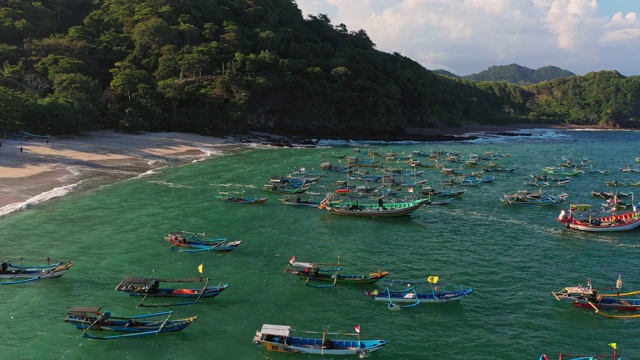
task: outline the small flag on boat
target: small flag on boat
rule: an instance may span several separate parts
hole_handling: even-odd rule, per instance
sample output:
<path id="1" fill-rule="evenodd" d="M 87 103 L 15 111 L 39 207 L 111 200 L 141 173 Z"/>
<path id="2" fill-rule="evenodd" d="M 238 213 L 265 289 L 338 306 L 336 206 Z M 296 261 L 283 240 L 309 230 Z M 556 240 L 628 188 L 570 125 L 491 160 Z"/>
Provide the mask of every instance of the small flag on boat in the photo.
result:
<path id="1" fill-rule="evenodd" d="M 413 193 L 414 191 L 413 187 L 409 187 L 408 189 L 408 193 L 409 192 Z"/>
<path id="2" fill-rule="evenodd" d="M 293 265 L 295 262 L 296 258 L 297 257 L 293 256 L 292 257 L 289 261 L 289 263 Z"/>
<path id="3" fill-rule="evenodd" d="M 201 263 L 198 267 L 198 271 L 201 275 L 203 272 L 203 263 Z"/>
<path id="4" fill-rule="evenodd" d="M 354 325 L 355 330 L 359 335 L 360 331 L 360 325 L 356 325 L 355 327 Z"/>
<path id="5" fill-rule="evenodd" d="M 616 350 L 617 350 L 617 343 L 610 343 L 609 346 Z"/>

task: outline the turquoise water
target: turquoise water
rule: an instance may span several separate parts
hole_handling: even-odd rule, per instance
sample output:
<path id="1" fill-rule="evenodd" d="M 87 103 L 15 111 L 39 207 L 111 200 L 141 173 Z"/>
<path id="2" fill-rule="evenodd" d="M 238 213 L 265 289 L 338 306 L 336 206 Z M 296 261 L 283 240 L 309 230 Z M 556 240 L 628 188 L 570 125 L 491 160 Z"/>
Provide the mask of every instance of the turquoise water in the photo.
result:
<path id="1" fill-rule="evenodd" d="M 591 159 L 594 167 L 612 170 L 609 175 L 581 174 L 560 190 L 569 193 L 568 203 L 602 204 L 602 199 L 591 196 L 589 192 L 609 190 L 604 181 L 634 182 L 640 180 L 640 174 L 619 171 L 638 156 L 639 132 L 595 132 L 533 131 L 535 136 L 487 139 L 456 143 L 373 144 L 376 151 L 459 151 L 462 157 L 486 151 L 512 154 L 499 161 L 501 167 L 516 167 L 515 173 L 496 173 L 497 181 L 468 189 L 466 195 L 446 206 L 423 207 L 410 217 L 394 219 L 365 219 L 334 216 L 325 211 L 281 205 L 280 196 L 260 191 L 271 175 L 284 175 L 299 167 L 318 169 L 321 160 L 321 152 L 356 155 L 352 147 L 280 149 L 255 149 L 177 167 L 164 168 L 155 174 L 72 193 L 0 219 L 0 253 L 4 259 L 17 256 L 68 258 L 76 263 L 64 277 L 1 288 L 0 317 L 0 357 L 15 359 L 76 359 L 99 358 L 138 359 L 290 359 L 322 358 L 317 356 L 271 353 L 252 343 L 252 337 L 263 323 L 291 325 L 294 329 L 351 331 L 360 324 L 362 339 L 390 339 L 388 346 L 371 355 L 371 359 L 537 359 L 542 352 L 556 359 L 559 353 L 610 353 L 607 343 L 616 342 L 625 359 L 640 359 L 640 341 L 635 336 L 640 319 L 611 319 L 556 301 L 548 292 L 583 283 L 590 277 L 595 287 L 611 287 L 621 273 L 626 291 L 640 289 L 640 253 L 638 232 L 594 234 L 566 230 L 554 219 L 565 206 L 528 208 L 501 205 L 501 195 L 524 189 L 532 174 L 562 162 L 562 157 Z M 230 285 L 226 292 L 199 305 L 172 308 L 175 318 L 197 315 L 199 319 L 183 332 L 111 341 L 85 340 L 73 326 L 62 322 L 69 306 L 102 306 L 118 317 L 155 311 L 136 308 L 138 299 L 113 290 L 124 276 L 194 277 L 201 262 L 206 276 Z M 384 302 L 374 302 L 363 295 L 365 290 L 384 289 L 384 284 L 316 289 L 303 286 L 303 281 L 283 272 L 290 257 L 295 255 L 298 261 L 334 261 L 340 255 L 345 274 L 390 271 L 389 279 L 423 281 L 430 275 L 439 275 L 442 289 L 473 287 L 474 293 L 459 303 L 423 305 L 391 312 Z M 244 240 L 240 247 L 232 253 L 187 253 L 171 251 L 163 238 L 171 230 L 205 231 L 210 235 Z M 242 187 L 248 196 L 269 196 L 265 205 L 224 204 L 214 197 L 220 191 L 236 191 Z M 332 180 L 343 179 L 344 175 L 328 174 L 311 191 L 321 198 Z M 430 185 L 438 188 L 443 176 L 432 168 L 424 171 Z"/>

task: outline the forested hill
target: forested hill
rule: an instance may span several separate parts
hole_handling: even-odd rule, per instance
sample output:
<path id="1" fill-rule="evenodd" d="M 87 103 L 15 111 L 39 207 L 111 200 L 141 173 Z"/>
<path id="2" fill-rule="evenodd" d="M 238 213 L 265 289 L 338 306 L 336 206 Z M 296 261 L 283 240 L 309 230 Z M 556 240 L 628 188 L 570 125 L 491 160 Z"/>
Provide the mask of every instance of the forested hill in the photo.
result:
<path id="1" fill-rule="evenodd" d="M 401 134 L 406 127 L 435 127 L 473 122 L 488 123 L 535 121 L 557 122 L 568 121 L 581 112 L 583 104 L 602 109 L 590 121 L 605 122 L 613 117 L 631 121 L 640 113 L 636 78 L 606 76 L 604 81 L 573 77 L 570 84 L 550 82 L 544 86 L 571 87 L 559 92 L 547 87 L 527 88 L 501 82 L 476 82 L 438 76 L 398 53 L 390 54 L 376 50 L 374 42 L 363 30 L 349 30 L 345 24 L 334 25 L 326 15 L 303 17 L 293 0 L 43 0 L 39 2 L 0 0 L 0 61 L 3 65 L 0 74 L 0 130 L 11 131 L 19 129 L 57 134 L 100 128 L 117 128 L 125 131 L 156 130 L 220 134 L 256 130 L 305 135 L 330 136 Z M 583 86 L 598 86 L 597 96 L 589 89 Z M 622 89 L 630 92 L 617 96 Z"/>
<path id="2" fill-rule="evenodd" d="M 546 66 L 535 70 L 515 64 L 499 66 L 492 66 L 487 69 L 479 73 L 458 77 L 466 80 L 483 81 L 502 81 L 514 84 L 522 85 L 529 84 L 534 84 L 559 78 L 575 76 L 572 72 L 553 66 Z"/>

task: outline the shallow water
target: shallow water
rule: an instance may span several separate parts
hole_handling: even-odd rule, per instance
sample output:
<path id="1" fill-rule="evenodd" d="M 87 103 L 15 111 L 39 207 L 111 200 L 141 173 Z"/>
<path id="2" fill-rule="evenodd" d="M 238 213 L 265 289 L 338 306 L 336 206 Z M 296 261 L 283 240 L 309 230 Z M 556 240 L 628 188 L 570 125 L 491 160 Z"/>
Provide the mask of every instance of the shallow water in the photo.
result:
<path id="1" fill-rule="evenodd" d="M 446 206 L 423 207 L 410 217 L 395 219 L 365 219 L 335 216 L 319 209 L 284 206 L 278 200 L 281 196 L 260 191 L 272 175 L 284 175 L 297 168 L 318 169 L 321 160 L 320 153 L 356 155 L 352 146 L 308 149 L 255 149 L 177 167 L 168 167 L 139 178 L 73 189 L 66 195 L 0 218 L 0 253 L 3 259 L 17 256 L 71 258 L 76 264 L 64 277 L 11 286 L 1 286 L 0 322 L 11 331 L 0 331 L 0 355 L 14 359 L 78 359 L 110 357 L 125 359 L 306 359 L 312 356 L 270 353 L 250 342 L 263 323 L 281 324 L 304 330 L 334 330 L 352 332 L 354 325 L 361 325 L 362 339 L 390 338 L 390 345 L 371 355 L 371 359 L 423 359 L 429 357 L 457 359 L 538 359 L 542 352 L 555 359 L 559 353 L 610 353 L 607 343 L 616 342 L 625 359 L 640 359 L 640 341 L 633 336 L 640 319 L 609 319 L 555 300 L 549 293 L 591 279 L 595 287 L 612 287 L 621 273 L 626 291 L 640 288 L 640 274 L 636 267 L 640 256 L 638 232 L 594 234 L 565 230 L 555 218 L 568 203 L 603 203 L 590 192 L 609 190 L 604 181 L 637 182 L 639 173 L 622 173 L 619 169 L 635 161 L 640 132 L 532 130 L 533 136 L 495 138 L 456 143 L 375 143 L 377 151 L 459 151 L 462 157 L 487 151 L 511 154 L 499 161 L 501 167 L 516 167 L 514 173 L 496 173 L 496 181 L 467 189 L 467 194 Z M 69 306 L 102 306 L 118 317 L 155 311 L 135 308 L 139 300 L 113 290 L 124 276 L 194 277 L 201 262 L 206 276 L 230 285 L 226 292 L 199 305 L 172 308 L 175 318 L 197 315 L 199 320 L 182 332 L 112 341 L 83 340 L 80 330 L 62 322 Z M 430 275 L 439 275 L 442 289 L 473 287 L 474 293 L 459 303 L 423 305 L 391 312 L 384 302 L 374 302 L 363 295 L 365 289 L 384 289 L 386 282 L 365 286 L 342 285 L 327 289 L 306 288 L 301 280 L 283 272 L 291 255 L 302 261 L 334 261 L 340 255 L 345 274 L 390 271 L 389 279 L 423 281 Z M 566 204 L 559 207 L 527 208 L 501 205 L 501 195 L 524 189 L 532 174 L 562 162 L 562 156 L 577 159 L 587 156 L 597 168 L 612 170 L 608 175 L 581 174 L 565 187 L 555 189 L 570 194 Z M 237 250 L 228 254 L 172 252 L 163 238 L 171 230 L 193 230 L 244 241 Z M 269 196 L 265 205 L 224 204 L 214 197 L 219 191 L 242 191 L 248 196 Z M 321 198 L 332 180 L 343 179 L 343 174 L 328 174 L 310 191 Z M 443 176 L 434 169 L 424 169 L 428 184 L 438 188 Z"/>

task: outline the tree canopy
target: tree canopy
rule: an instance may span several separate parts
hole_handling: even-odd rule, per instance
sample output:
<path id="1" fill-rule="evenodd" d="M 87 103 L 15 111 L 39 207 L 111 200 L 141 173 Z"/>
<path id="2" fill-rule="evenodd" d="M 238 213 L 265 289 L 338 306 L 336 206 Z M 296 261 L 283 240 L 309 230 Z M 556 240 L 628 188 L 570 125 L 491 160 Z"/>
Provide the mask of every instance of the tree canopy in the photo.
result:
<path id="1" fill-rule="evenodd" d="M 85 129 L 110 128 L 128 131 L 157 130 L 220 134 L 252 130 L 311 135 L 368 135 L 400 133 L 407 127 L 440 127 L 474 122 L 497 123 L 529 121 L 632 124 L 638 118 L 639 106 L 638 78 L 605 73 L 576 76 L 524 86 L 494 81 L 472 81 L 437 75 L 398 53 L 389 54 L 377 50 L 375 43 L 364 30 L 349 30 L 345 24 L 333 25 L 326 14 L 303 16 L 293 0 L 42 0 L 38 2 L 0 0 L 0 102 L 3 106 L 0 127 L 71 134 Z M 544 79 L 558 75 L 553 67 L 539 69 L 533 78 Z"/>

